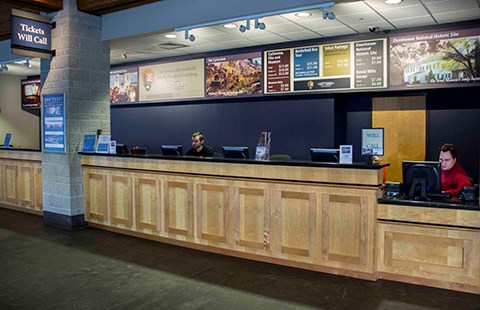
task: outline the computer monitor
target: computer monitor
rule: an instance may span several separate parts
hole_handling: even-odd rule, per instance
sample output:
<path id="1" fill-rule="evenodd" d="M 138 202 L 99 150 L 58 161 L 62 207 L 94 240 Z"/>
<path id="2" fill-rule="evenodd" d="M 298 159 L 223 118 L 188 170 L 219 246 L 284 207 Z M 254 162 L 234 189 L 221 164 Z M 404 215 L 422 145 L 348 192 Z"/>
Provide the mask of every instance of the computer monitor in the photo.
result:
<path id="1" fill-rule="evenodd" d="M 310 148 L 311 160 L 317 162 L 329 162 L 338 163 L 339 161 L 339 150 L 337 149 L 330 149 L 314 148 Z"/>
<path id="2" fill-rule="evenodd" d="M 441 193 L 441 167 L 439 161 L 403 161 L 402 163 L 403 185 L 404 193 L 408 198 L 418 200 L 426 200 L 430 194 L 436 194 Z"/>
<path id="3" fill-rule="evenodd" d="M 248 147 L 244 146 L 223 146 L 222 149 L 225 158 L 234 158 L 247 159 L 249 158 L 249 154 Z"/>
<path id="4" fill-rule="evenodd" d="M 182 145 L 163 145 L 161 146 L 162 154 L 165 156 L 182 156 L 183 154 L 183 150 Z"/>

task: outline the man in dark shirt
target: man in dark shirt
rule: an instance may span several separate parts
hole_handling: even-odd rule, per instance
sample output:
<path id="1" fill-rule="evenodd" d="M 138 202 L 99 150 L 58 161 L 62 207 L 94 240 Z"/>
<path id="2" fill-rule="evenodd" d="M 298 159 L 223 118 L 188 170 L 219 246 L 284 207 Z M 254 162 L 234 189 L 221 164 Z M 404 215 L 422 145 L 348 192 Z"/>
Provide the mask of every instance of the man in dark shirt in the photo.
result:
<path id="1" fill-rule="evenodd" d="M 186 154 L 188 156 L 209 157 L 213 157 L 214 153 L 214 151 L 211 147 L 204 145 L 205 138 L 202 132 L 196 132 L 192 134 L 192 148 L 189 149 Z"/>

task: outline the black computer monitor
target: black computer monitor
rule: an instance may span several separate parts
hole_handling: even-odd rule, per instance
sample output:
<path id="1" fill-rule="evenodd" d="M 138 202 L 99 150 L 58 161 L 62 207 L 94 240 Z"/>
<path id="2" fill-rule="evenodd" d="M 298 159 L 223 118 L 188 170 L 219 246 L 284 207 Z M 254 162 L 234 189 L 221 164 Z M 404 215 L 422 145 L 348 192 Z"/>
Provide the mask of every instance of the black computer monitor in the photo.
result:
<path id="1" fill-rule="evenodd" d="M 249 154 L 248 147 L 244 146 L 223 146 L 222 149 L 225 158 L 234 158 L 247 159 L 249 158 Z"/>
<path id="2" fill-rule="evenodd" d="M 403 161 L 402 163 L 403 185 L 404 195 L 411 199 L 420 200 L 426 200 L 430 194 L 436 194 L 441 193 L 441 167 L 439 161 Z"/>
<path id="3" fill-rule="evenodd" d="M 161 147 L 162 153 L 163 155 L 168 156 L 182 156 L 183 154 L 183 150 L 182 145 L 162 145 Z"/>
<path id="4" fill-rule="evenodd" d="M 317 162 L 329 162 L 338 163 L 339 161 L 339 150 L 337 149 L 330 149 L 314 148 L 310 148 L 311 160 Z"/>

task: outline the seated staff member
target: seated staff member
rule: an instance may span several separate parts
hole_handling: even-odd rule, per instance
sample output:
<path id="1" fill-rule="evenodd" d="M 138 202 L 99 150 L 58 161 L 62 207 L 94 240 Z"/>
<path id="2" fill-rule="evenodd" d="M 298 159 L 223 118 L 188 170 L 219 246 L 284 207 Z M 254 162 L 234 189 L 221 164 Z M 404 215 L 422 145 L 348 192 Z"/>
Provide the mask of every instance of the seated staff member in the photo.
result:
<path id="1" fill-rule="evenodd" d="M 211 147 L 204 145 L 205 138 L 202 132 L 196 132 L 192 134 L 192 148 L 189 149 L 186 153 L 187 156 L 209 157 L 213 157 L 214 153 L 214 151 Z"/>
<path id="2" fill-rule="evenodd" d="M 472 186 L 470 182 L 464 169 L 460 165 L 457 161 L 457 153 L 456 149 L 454 145 L 446 143 L 442 145 L 439 149 L 439 159 L 441 166 L 442 171 L 441 174 L 441 182 L 442 192 L 447 193 L 453 195 L 457 195 L 462 189 L 464 187 Z"/>

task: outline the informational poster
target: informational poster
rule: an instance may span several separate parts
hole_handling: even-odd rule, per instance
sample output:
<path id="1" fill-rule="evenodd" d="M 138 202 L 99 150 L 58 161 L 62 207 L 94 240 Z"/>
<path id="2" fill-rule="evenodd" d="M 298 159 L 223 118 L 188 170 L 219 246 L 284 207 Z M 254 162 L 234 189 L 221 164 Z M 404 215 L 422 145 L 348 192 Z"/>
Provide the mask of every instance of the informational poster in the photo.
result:
<path id="1" fill-rule="evenodd" d="M 205 93 L 206 97 L 212 97 L 256 95 L 262 94 L 262 61 L 260 52 L 251 53 L 225 56 L 213 57 L 205 59 Z"/>
<path id="2" fill-rule="evenodd" d="M 291 92 L 290 70 L 291 72 L 290 61 L 290 49 L 287 50 L 269 51 L 265 54 L 266 69 L 265 71 L 266 83 L 266 93 L 287 92 Z"/>
<path id="3" fill-rule="evenodd" d="M 384 128 L 363 128 L 362 131 L 362 144 L 361 155 L 367 155 L 374 156 L 372 155 L 383 156 L 384 154 Z"/>
<path id="4" fill-rule="evenodd" d="M 128 68 L 115 69 L 110 71 L 110 104 L 121 104 L 137 102 L 138 100 L 138 67 L 130 67 Z"/>
<path id="5" fill-rule="evenodd" d="M 146 65 L 139 67 L 139 94 L 140 102 L 149 101 L 159 101 L 175 99 L 191 99 L 204 97 L 204 59 L 195 59 L 186 61 Z"/>
<path id="6" fill-rule="evenodd" d="M 27 109 L 39 109 L 41 105 L 41 80 L 36 78 L 34 79 L 25 79 L 21 81 L 21 87 L 22 105 L 22 109 L 26 110 Z"/>
<path id="7" fill-rule="evenodd" d="M 341 76 L 350 75 L 350 49 L 351 43 L 340 43 L 338 44 L 334 44 L 326 45 L 322 46 L 323 56 L 323 76 Z"/>
<path id="8" fill-rule="evenodd" d="M 480 54 L 480 28 L 473 29 L 415 32 L 398 36 L 392 36 L 390 40 L 390 88 L 395 89 L 439 87 L 478 86 L 480 82 L 480 68 L 479 64 Z"/>
<path id="9" fill-rule="evenodd" d="M 46 152 L 57 152 L 64 153 L 66 152 L 65 113 L 65 94 L 49 94 L 42 96 L 43 100 L 43 150 Z"/>
<path id="10" fill-rule="evenodd" d="M 355 58 L 354 69 L 354 74 L 355 88 L 367 88 L 382 87 L 386 86 L 386 75 L 385 46 L 385 41 L 383 38 L 378 40 L 355 42 L 354 45 L 354 54 Z"/>
<path id="11" fill-rule="evenodd" d="M 294 49 L 294 78 L 317 77 L 319 76 L 319 46 L 314 46 L 312 47 L 307 47 Z"/>

